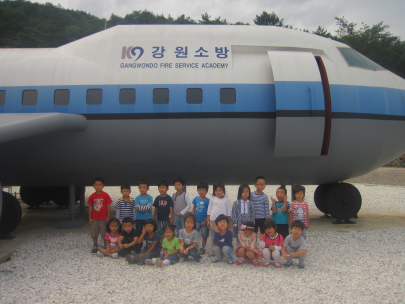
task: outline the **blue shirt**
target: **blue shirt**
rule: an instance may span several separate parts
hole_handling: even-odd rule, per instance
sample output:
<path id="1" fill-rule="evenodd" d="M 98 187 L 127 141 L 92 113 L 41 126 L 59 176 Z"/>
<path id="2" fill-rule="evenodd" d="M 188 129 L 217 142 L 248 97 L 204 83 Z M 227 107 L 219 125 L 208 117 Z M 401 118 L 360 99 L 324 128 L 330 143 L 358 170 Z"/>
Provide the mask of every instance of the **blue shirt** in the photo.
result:
<path id="1" fill-rule="evenodd" d="M 195 213 L 197 221 L 202 222 L 206 220 L 209 202 L 210 200 L 211 199 L 207 198 L 203 200 L 199 197 L 201 196 L 196 196 L 198 197 L 195 197 L 192 203 L 195 207 Z"/>
<path id="2" fill-rule="evenodd" d="M 259 195 L 254 190 L 251 194 L 251 202 L 253 203 L 255 214 L 255 218 L 258 219 L 269 218 L 270 214 L 269 205 L 269 201 L 267 195 L 263 193 Z"/>
<path id="3" fill-rule="evenodd" d="M 223 235 L 220 234 L 220 232 L 214 232 L 214 234 L 213 243 L 217 246 L 222 247 L 226 246 L 233 247 L 232 243 L 233 239 L 233 233 L 229 230 L 227 229 L 225 234 Z"/>
<path id="4" fill-rule="evenodd" d="M 136 213 L 136 219 L 140 220 L 144 220 L 151 219 L 152 217 L 152 212 L 153 200 L 152 196 L 151 196 L 147 194 L 144 198 L 142 195 L 138 195 L 135 200 L 135 206 L 140 206 L 140 209 L 135 211 Z"/>
<path id="5" fill-rule="evenodd" d="M 289 216 L 288 207 L 285 213 L 284 211 L 283 213 L 282 208 L 285 202 L 277 202 L 275 203 L 277 211 L 277 212 L 272 214 L 271 217 L 271 219 L 275 221 L 276 224 L 288 224 L 289 222 Z M 287 207 L 291 206 L 290 205 L 290 204 L 287 200 Z"/>

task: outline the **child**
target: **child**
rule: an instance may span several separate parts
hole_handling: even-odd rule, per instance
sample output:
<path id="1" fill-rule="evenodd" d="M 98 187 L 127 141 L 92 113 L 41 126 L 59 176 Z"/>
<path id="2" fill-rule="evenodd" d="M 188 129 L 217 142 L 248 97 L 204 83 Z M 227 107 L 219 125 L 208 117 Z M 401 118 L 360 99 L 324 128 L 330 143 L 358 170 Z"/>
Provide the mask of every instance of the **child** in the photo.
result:
<path id="1" fill-rule="evenodd" d="M 106 232 L 106 225 L 108 222 L 110 217 L 112 200 L 108 194 L 102 191 L 104 187 L 104 180 L 101 176 L 94 179 L 93 184 L 95 191 L 88 199 L 89 211 L 89 223 L 91 226 L 91 235 L 93 239 L 93 248 L 92 253 L 97 253 L 97 243 L 98 235 L 101 235 L 105 246 L 106 244 L 105 238 Z"/>
<path id="2" fill-rule="evenodd" d="M 173 194 L 174 211 L 173 209 L 174 217 L 174 222 L 176 234 L 177 238 L 179 234 L 179 230 L 184 228 L 184 221 L 183 216 L 189 211 L 191 204 L 190 198 L 187 193 L 183 192 L 183 189 L 185 184 L 185 180 L 181 177 L 176 177 L 173 182 L 176 193 Z"/>
<path id="3" fill-rule="evenodd" d="M 133 220 L 135 220 L 135 214 L 134 212 L 135 202 L 133 198 L 129 196 L 131 192 L 131 188 L 128 184 L 124 183 L 123 185 L 122 183 L 121 190 L 122 198 L 118 199 L 118 200 L 115 207 L 116 209 L 116 218 L 120 220 L 121 224 L 124 218 L 129 217 Z"/>
<path id="4" fill-rule="evenodd" d="M 283 187 L 279 187 L 276 192 L 277 203 L 271 196 L 272 204 L 272 213 L 271 218 L 277 225 L 277 229 L 278 233 L 282 235 L 284 240 L 288 236 L 289 232 L 288 225 L 289 221 L 289 217 L 288 208 L 290 204 L 287 200 L 287 190 Z"/>
<path id="5" fill-rule="evenodd" d="M 303 222 L 305 227 L 304 227 L 302 235 L 305 240 L 306 238 L 306 230 L 308 230 L 309 224 L 309 216 L 308 218 L 309 208 L 307 202 L 304 202 L 305 192 L 305 187 L 304 187 L 300 185 L 296 185 L 293 189 L 293 197 L 294 201 L 290 204 L 289 211 L 289 220 L 290 226 L 291 228 L 291 223 L 297 220 Z"/>
<path id="6" fill-rule="evenodd" d="M 146 220 L 141 236 L 138 239 L 138 244 L 142 244 L 145 239 L 146 243 L 140 254 L 142 265 L 146 259 L 156 258 L 160 256 L 161 246 L 159 233 L 158 235 L 157 231 L 157 226 L 156 221 L 152 219 Z"/>
<path id="7" fill-rule="evenodd" d="M 147 219 L 152 219 L 152 214 L 153 200 L 152 196 L 148 195 L 147 192 L 149 189 L 149 182 L 142 178 L 139 182 L 138 186 L 140 193 L 141 194 L 137 196 L 135 200 L 136 224 L 136 229 L 140 232 L 143 228 Z"/>
<path id="8" fill-rule="evenodd" d="M 271 264 L 271 260 L 274 259 L 274 264 L 277 269 L 282 267 L 279 261 L 281 254 L 281 250 L 283 243 L 284 239 L 282 235 L 276 232 L 277 228 L 275 221 L 271 220 L 266 220 L 263 227 L 265 231 L 265 234 L 259 234 L 260 243 L 259 243 L 262 250 L 265 261 L 265 263 L 263 263 L 263 267 L 267 267 Z"/>
<path id="9" fill-rule="evenodd" d="M 233 235 L 235 239 L 238 237 L 238 233 L 241 229 L 242 224 L 248 221 L 252 221 L 253 226 L 255 222 L 255 218 L 254 207 L 251 201 L 250 202 L 251 194 L 250 187 L 246 184 L 241 184 L 238 190 L 238 194 L 237 201 L 234 202 L 232 208 L 232 219 L 234 227 Z"/>
<path id="10" fill-rule="evenodd" d="M 193 207 L 192 213 L 196 215 L 196 229 L 199 234 L 201 229 L 202 245 L 198 253 L 201 254 L 205 254 L 205 248 L 209 234 L 209 228 L 207 224 L 208 223 L 207 218 L 207 212 L 209 203 L 209 199 L 206 196 L 208 189 L 208 184 L 204 182 L 200 182 L 197 187 L 197 191 L 199 195 L 195 197 L 192 203 Z"/>
<path id="11" fill-rule="evenodd" d="M 98 250 L 97 255 L 101 257 L 108 256 L 112 258 L 118 258 L 118 253 L 120 249 L 118 245 L 118 240 L 120 236 L 122 229 L 121 225 L 118 219 L 114 218 L 109 221 L 106 234 L 105 233 L 106 246 L 98 246 L 97 249 Z"/>
<path id="12" fill-rule="evenodd" d="M 228 230 L 229 224 L 229 216 L 221 214 L 216 217 L 215 224 L 215 229 L 213 241 L 213 250 L 216 257 L 212 259 L 213 263 L 219 262 L 223 260 L 223 256 L 224 254 L 227 261 L 229 265 L 234 263 L 233 258 L 231 254 L 233 247 L 232 243 L 233 237 L 232 231 Z"/>
<path id="13" fill-rule="evenodd" d="M 139 255 L 141 252 L 142 245 L 137 243 L 141 233 L 133 228 L 133 221 L 131 217 L 126 217 L 122 219 L 123 230 L 118 240 L 118 245 L 120 249 L 120 256 L 125 257 L 129 264 L 135 264 L 133 263 L 141 264 L 141 260 Z M 130 255 L 131 251 L 135 251 L 135 255 L 134 257 Z"/>
<path id="14" fill-rule="evenodd" d="M 257 235 L 254 231 L 254 223 L 251 221 L 245 221 L 241 226 L 241 231 L 238 232 L 237 243 L 237 247 L 235 251 L 236 255 L 240 258 L 234 264 L 240 265 L 245 262 L 245 258 L 248 258 L 248 260 L 252 261 L 255 267 L 260 266 L 259 260 L 263 258 L 263 257 L 258 248 L 256 240 L 257 240 Z"/>
<path id="15" fill-rule="evenodd" d="M 296 220 L 291 225 L 291 233 L 285 240 L 281 250 L 282 254 L 287 261 L 284 265 L 284 267 L 289 267 L 293 265 L 293 261 L 292 258 L 298 258 L 299 260 L 298 269 L 305 269 L 304 261 L 306 256 L 307 248 L 306 242 L 302 235 L 303 231 L 305 227 L 303 222 Z"/>
<path id="16" fill-rule="evenodd" d="M 269 219 L 269 213 L 270 215 L 269 206 L 269 200 L 267 196 L 263 191 L 266 186 L 265 179 L 262 175 L 255 178 L 255 184 L 256 189 L 251 196 L 251 200 L 254 206 L 255 214 L 255 232 L 258 232 L 259 227 L 261 233 L 264 233 L 263 226 L 265 220 Z"/>
<path id="17" fill-rule="evenodd" d="M 187 258 L 188 260 L 188 255 L 191 255 L 195 260 L 201 264 L 204 262 L 198 252 L 198 241 L 199 235 L 197 231 L 195 230 L 196 226 L 196 219 L 195 214 L 187 213 L 184 218 L 184 224 L 185 228 L 180 230 L 179 234 L 180 246 L 180 262 L 184 262 Z"/>
<path id="18" fill-rule="evenodd" d="M 158 184 L 158 188 L 160 195 L 156 197 L 153 206 L 155 207 L 154 218 L 157 223 L 158 227 L 158 231 L 162 241 L 163 241 L 164 237 L 164 232 L 163 227 L 167 226 L 169 223 L 173 223 L 173 206 L 174 206 L 172 198 L 167 194 L 168 189 L 169 189 L 167 181 L 162 181 Z"/>
<path id="19" fill-rule="evenodd" d="M 147 259 L 145 262 L 146 265 L 153 266 L 155 265 L 159 267 L 165 266 L 179 262 L 179 257 L 178 255 L 180 247 L 180 243 L 179 239 L 175 235 L 175 229 L 174 225 L 168 225 L 164 227 L 165 238 L 163 241 L 162 246 L 163 250 L 163 254 L 158 258 Z"/>
<path id="20" fill-rule="evenodd" d="M 210 235 L 212 243 L 212 247 L 214 246 L 213 237 L 215 229 L 217 217 L 221 214 L 228 216 L 228 225 L 230 224 L 231 218 L 231 210 L 230 203 L 229 199 L 225 195 L 225 188 L 224 184 L 219 182 L 213 185 L 213 195 L 210 200 L 207 212 L 207 227 L 209 224 L 210 231 Z M 211 256 L 214 255 L 213 249 L 210 253 Z"/>

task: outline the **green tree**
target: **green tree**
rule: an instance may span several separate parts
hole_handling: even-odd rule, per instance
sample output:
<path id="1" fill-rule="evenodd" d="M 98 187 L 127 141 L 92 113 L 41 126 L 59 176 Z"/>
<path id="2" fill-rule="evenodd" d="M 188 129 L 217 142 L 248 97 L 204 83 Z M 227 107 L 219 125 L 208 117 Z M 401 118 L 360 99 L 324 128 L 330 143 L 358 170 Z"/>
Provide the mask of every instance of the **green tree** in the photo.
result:
<path id="1" fill-rule="evenodd" d="M 316 35 L 322 36 L 328 38 L 333 38 L 332 34 L 326 30 L 326 29 L 321 26 L 318 26 L 318 27 L 315 31 L 311 32 Z"/>
<path id="2" fill-rule="evenodd" d="M 284 18 L 280 19 L 276 13 L 274 12 L 270 13 L 270 14 L 265 11 L 263 11 L 263 13 L 259 16 L 260 15 L 256 15 L 256 18 L 252 21 L 257 25 L 271 25 L 275 26 L 284 27 Z"/>
<path id="3" fill-rule="evenodd" d="M 220 16 L 212 20 L 211 19 L 210 20 L 211 16 L 209 16 L 207 12 L 205 14 L 201 14 L 201 20 L 198 20 L 198 23 L 201 24 L 217 24 L 224 25 L 228 24 L 226 20 L 227 19 L 222 19 L 222 21 Z"/>

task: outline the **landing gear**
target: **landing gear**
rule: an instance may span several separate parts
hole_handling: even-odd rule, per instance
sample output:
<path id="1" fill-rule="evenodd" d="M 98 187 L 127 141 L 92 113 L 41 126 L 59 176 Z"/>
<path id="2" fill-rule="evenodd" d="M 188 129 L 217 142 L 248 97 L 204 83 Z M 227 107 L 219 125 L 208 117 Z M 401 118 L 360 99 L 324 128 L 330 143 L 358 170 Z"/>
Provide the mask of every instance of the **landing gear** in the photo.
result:
<path id="1" fill-rule="evenodd" d="M 327 184 L 319 185 L 314 194 L 315 204 L 320 211 L 326 214 L 330 214 L 338 220 L 334 224 L 351 224 L 355 222 L 348 221 L 350 218 L 357 217 L 357 214 L 361 208 L 362 200 L 360 193 L 355 186 L 347 183 Z"/>
<path id="2" fill-rule="evenodd" d="M 12 194 L 2 191 L 2 208 L 0 222 L 0 239 L 10 239 L 14 238 L 9 234 L 19 225 L 22 217 L 22 210 L 20 204 L 16 198 Z"/>
<path id="3" fill-rule="evenodd" d="M 29 209 L 40 209 L 39 205 L 50 201 L 48 190 L 46 187 L 31 187 L 23 186 L 21 187 L 20 188 L 20 192 L 21 200 L 26 204 L 30 206 Z"/>
<path id="4" fill-rule="evenodd" d="M 49 190 L 49 195 L 52 201 L 56 204 L 61 208 L 69 206 L 69 187 L 67 186 L 61 187 L 50 187 Z M 76 186 L 75 188 L 75 202 L 79 199 L 78 194 L 78 190 Z"/>

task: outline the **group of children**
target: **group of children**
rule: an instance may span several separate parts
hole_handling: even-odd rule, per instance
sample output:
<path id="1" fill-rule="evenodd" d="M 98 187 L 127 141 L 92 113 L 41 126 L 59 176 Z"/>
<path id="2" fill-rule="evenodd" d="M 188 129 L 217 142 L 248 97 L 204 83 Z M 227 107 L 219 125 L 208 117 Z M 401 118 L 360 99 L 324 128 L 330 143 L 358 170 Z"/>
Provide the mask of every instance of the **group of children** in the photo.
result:
<path id="1" fill-rule="evenodd" d="M 260 260 L 264 259 L 262 266 L 267 267 L 273 262 L 276 268 L 281 268 L 280 258 L 281 254 L 287 261 L 283 267 L 293 266 L 293 258 L 299 258 L 298 268 L 303 269 L 306 252 L 306 232 L 309 223 L 308 214 L 308 204 L 304 201 L 305 187 L 298 185 L 293 188 L 293 200 L 290 204 L 287 200 L 287 190 L 283 187 L 279 187 L 276 192 L 276 199 L 271 197 L 272 205 L 270 218 L 270 204 L 267 195 L 263 192 L 266 186 L 264 177 L 258 176 L 254 183 L 256 190 L 252 193 L 247 183 L 239 186 L 237 199 L 231 207 L 223 182 L 214 184 L 212 198 L 207 198 L 208 184 L 202 182 L 197 187 L 198 195 L 192 202 L 184 190 L 185 180 L 179 176 L 172 182 L 176 191 L 172 196 L 168 195 L 169 184 L 164 180 L 158 184 L 159 195 L 154 199 L 148 194 L 149 182 L 141 179 L 138 186 L 140 194 L 134 199 L 130 197 L 131 189 L 128 184 L 122 184 L 121 189 L 122 197 L 116 203 L 116 218 L 110 219 L 112 201 L 109 195 L 103 191 L 104 183 L 103 178 L 95 178 L 93 185 L 95 192 L 89 198 L 89 219 L 93 241 L 93 252 L 100 256 L 109 256 L 113 258 L 125 257 L 129 264 L 147 265 L 160 267 L 185 261 L 190 256 L 199 263 L 205 263 L 201 255 L 205 254 L 205 249 L 209 235 L 211 240 L 212 263 L 221 262 L 224 258 L 228 263 L 240 265 L 246 262 L 252 262 L 254 266 L 260 266 Z M 98 245 L 97 240 L 99 233 L 103 237 L 104 245 Z M 201 248 L 198 244 L 200 230 L 202 239 Z M 236 250 L 232 245 L 236 238 Z M 237 257 L 235 262 L 232 253 Z M 233 231 L 228 229 L 233 226 Z"/>

